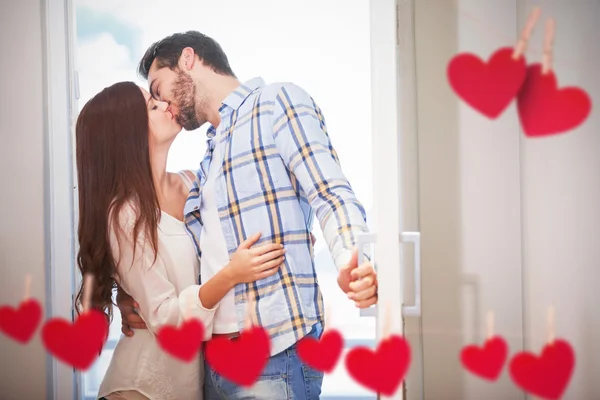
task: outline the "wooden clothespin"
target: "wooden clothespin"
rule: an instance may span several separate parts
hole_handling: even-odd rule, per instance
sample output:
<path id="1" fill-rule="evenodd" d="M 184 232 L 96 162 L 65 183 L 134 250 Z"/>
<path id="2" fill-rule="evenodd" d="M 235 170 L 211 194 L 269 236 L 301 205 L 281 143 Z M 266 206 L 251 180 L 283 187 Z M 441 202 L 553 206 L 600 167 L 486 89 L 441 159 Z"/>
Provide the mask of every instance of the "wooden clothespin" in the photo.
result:
<path id="1" fill-rule="evenodd" d="M 548 344 L 551 344 L 550 345 L 554 344 L 555 338 L 555 311 L 553 307 L 549 305 L 547 312 L 547 326 Z"/>
<path id="2" fill-rule="evenodd" d="M 331 307 L 329 306 L 325 306 L 325 312 L 323 326 L 323 331 L 330 327 L 331 318 L 330 317 Z"/>
<path id="3" fill-rule="evenodd" d="M 83 290 L 82 306 L 83 308 L 82 313 L 84 314 L 90 311 L 91 305 L 91 299 L 93 286 L 94 282 L 93 275 L 88 273 L 84 275 Z"/>
<path id="4" fill-rule="evenodd" d="M 518 60 L 522 55 L 526 51 L 529 40 L 535 26 L 539 18 L 541 11 L 540 7 L 534 7 L 529 16 L 524 29 L 522 31 L 521 36 L 519 40 L 515 46 L 512 56 L 513 60 Z"/>
<path id="5" fill-rule="evenodd" d="M 32 279 L 31 274 L 27 274 L 25 278 L 24 298 L 24 301 L 28 301 L 30 297 L 31 289 L 31 283 Z"/>
<path id="6" fill-rule="evenodd" d="M 490 310 L 487 314 L 487 340 L 493 339 L 494 335 L 494 313 Z"/>
<path id="7" fill-rule="evenodd" d="M 542 75 L 548 74 L 552 69 L 553 54 L 553 50 L 555 31 L 555 21 L 553 18 L 549 18 L 546 22 L 545 31 L 544 42 L 544 46 L 542 60 Z"/>
<path id="8" fill-rule="evenodd" d="M 249 330 L 252 328 L 253 324 L 253 320 L 252 316 L 253 310 L 254 300 L 251 300 L 249 298 L 246 304 L 246 314 L 244 326 L 245 330 Z"/>

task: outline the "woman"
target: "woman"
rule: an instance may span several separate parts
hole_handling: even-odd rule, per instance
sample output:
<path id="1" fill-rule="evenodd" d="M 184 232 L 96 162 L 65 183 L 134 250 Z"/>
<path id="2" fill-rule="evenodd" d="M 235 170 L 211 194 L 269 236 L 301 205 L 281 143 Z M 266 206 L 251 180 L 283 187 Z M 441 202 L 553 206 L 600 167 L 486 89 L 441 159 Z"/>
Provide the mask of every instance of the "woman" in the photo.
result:
<path id="1" fill-rule="evenodd" d="M 199 318 L 205 326 L 205 340 L 210 339 L 213 316 L 219 302 L 236 284 L 259 280 L 275 273 L 284 259 L 282 245 L 270 244 L 250 248 L 260 238 L 259 233 L 242 243 L 227 265 L 216 276 L 199 286 L 197 282 L 199 263 L 191 240 L 188 236 L 183 219 L 184 205 L 194 178 L 192 172 L 170 173 L 166 171 L 168 150 L 181 129 L 164 103 L 154 100 L 145 90 L 130 82 L 121 82 L 105 89 L 88 102 L 79 115 L 76 127 L 76 153 L 79 188 L 79 245 L 78 264 L 82 274 L 91 273 L 95 277 L 91 304 L 112 318 L 112 293 L 117 284 L 139 303 L 139 313 L 148 328 L 130 337 L 124 336 L 118 342 L 98 396 L 107 399 L 202 399 L 202 360 L 186 363 L 173 358 L 161 350 L 154 336 L 162 325 L 176 325 L 189 316 Z M 82 291 L 77 295 L 80 304 Z"/>

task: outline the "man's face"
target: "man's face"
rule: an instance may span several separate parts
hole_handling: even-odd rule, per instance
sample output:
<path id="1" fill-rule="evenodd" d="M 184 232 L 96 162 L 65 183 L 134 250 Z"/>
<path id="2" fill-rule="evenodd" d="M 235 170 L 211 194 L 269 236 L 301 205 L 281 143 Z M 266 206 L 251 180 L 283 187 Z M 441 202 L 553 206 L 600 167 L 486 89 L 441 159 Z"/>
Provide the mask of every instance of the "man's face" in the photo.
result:
<path id="1" fill-rule="evenodd" d="M 207 121 L 206 116 L 206 111 L 202 109 L 202 102 L 196 91 L 196 86 L 191 76 L 177 67 L 174 71 L 167 68 L 156 69 L 156 62 L 154 62 L 151 67 L 148 75 L 149 91 L 156 100 L 163 101 L 169 104 L 169 110 L 175 117 L 177 122 L 185 129 L 189 131 L 197 129 Z"/>

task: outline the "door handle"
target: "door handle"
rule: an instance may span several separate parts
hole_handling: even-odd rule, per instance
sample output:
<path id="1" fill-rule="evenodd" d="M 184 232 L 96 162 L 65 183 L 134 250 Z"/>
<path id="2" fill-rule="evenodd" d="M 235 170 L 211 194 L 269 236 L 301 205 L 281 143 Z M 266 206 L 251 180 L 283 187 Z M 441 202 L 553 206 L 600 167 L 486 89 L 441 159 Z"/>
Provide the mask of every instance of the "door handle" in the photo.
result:
<path id="1" fill-rule="evenodd" d="M 415 305 L 409 306 L 403 305 L 403 316 L 420 317 L 421 315 L 421 259 L 420 232 L 403 232 L 400 236 L 401 243 L 412 243 L 414 247 L 414 259 L 413 263 L 414 273 L 414 299 L 413 304 Z"/>
<path id="2" fill-rule="evenodd" d="M 412 317 L 421 317 L 421 257 L 420 232 L 404 232 L 400 234 L 400 243 L 412 243 L 414 247 L 414 260 L 413 264 L 414 272 L 414 298 L 413 305 L 402 305 L 402 313 L 403 317 L 411 316 Z M 356 245 L 358 248 L 358 265 L 364 263 L 364 254 L 363 250 L 366 245 L 376 243 L 377 239 L 377 235 L 373 233 L 358 234 Z M 360 310 L 360 317 L 372 317 L 376 316 L 376 309 L 377 305 Z M 373 257 L 373 263 L 376 269 L 376 264 Z"/>

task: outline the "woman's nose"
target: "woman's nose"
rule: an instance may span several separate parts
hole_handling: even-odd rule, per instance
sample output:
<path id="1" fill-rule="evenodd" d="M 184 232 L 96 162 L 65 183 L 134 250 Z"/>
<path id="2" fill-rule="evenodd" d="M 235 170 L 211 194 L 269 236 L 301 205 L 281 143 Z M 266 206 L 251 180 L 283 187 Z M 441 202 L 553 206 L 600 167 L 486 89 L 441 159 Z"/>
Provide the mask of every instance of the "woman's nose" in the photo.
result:
<path id="1" fill-rule="evenodd" d="M 163 101 L 159 101 L 157 105 L 159 108 L 161 110 L 165 112 L 169 109 L 170 105 L 169 103 Z"/>

